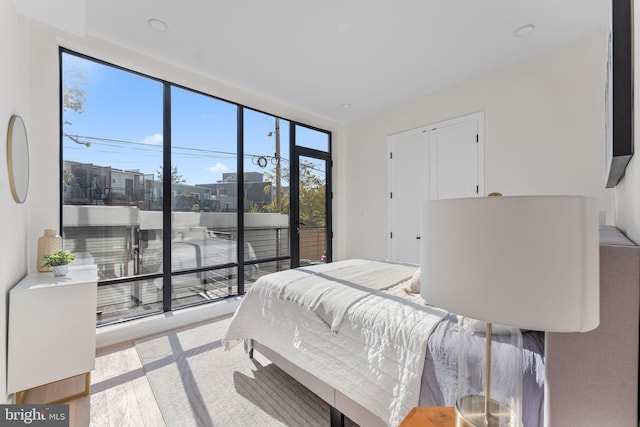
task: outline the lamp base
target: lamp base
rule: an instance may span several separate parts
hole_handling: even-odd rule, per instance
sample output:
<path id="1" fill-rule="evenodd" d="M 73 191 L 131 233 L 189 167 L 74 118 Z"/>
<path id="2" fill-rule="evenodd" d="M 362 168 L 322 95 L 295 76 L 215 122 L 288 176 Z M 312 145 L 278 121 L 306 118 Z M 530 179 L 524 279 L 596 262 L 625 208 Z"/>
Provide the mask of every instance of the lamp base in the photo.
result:
<path id="1" fill-rule="evenodd" d="M 514 412 L 504 405 L 497 401 L 492 399 L 489 400 L 489 417 L 486 417 L 484 409 L 485 405 L 485 397 L 480 395 L 468 395 L 457 399 L 455 407 L 455 413 L 456 427 L 522 427 L 522 423 Z"/>

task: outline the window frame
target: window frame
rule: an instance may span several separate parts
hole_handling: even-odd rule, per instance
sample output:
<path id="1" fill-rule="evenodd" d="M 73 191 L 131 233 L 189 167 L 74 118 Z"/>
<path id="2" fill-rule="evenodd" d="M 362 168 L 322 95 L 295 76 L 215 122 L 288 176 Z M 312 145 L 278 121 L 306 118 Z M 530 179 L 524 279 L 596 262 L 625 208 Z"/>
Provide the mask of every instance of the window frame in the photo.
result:
<path id="1" fill-rule="evenodd" d="M 171 197 L 163 197 L 162 216 L 163 231 L 162 256 L 164 266 L 171 266 L 171 238 L 166 238 L 167 230 L 171 230 L 172 206 L 171 171 L 172 166 L 171 151 L 171 91 L 173 87 L 182 89 L 236 106 L 237 110 L 237 133 L 236 137 L 237 155 L 237 194 L 243 194 L 244 184 L 244 110 L 248 109 L 277 118 L 288 121 L 290 126 L 289 151 L 292 162 L 291 170 L 293 171 L 293 158 L 300 152 L 307 152 L 307 148 L 295 146 L 295 128 L 299 126 L 328 134 L 328 151 L 311 150 L 328 162 L 327 191 L 327 262 L 331 261 L 332 246 L 331 173 L 331 132 L 276 115 L 179 84 L 143 73 L 60 46 L 58 54 L 59 62 L 59 214 L 60 221 L 59 228 L 64 234 L 64 198 L 63 177 L 65 160 L 63 146 L 64 136 L 63 89 L 63 54 L 71 55 L 104 66 L 110 67 L 161 83 L 163 88 L 163 162 L 163 194 Z M 162 278 L 163 284 L 162 312 L 166 312 L 209 303 L 220 299 L 205 300 L 173 308 L 171 278 L 180 275 L 230 268 L 237 268 L 237 295 L 233 294 L 221 299 L 236 297 L 245 293 L 245 282 L 244 271 L 246 266 L 271 262 L 288 261 L 291 268 L 297 267 L 293 250 L 297 246 L 291 239 L 295 221 L 292 213 L 298 211 L 297 189 L 291 188 L 290 197 L 289 230 L 289 254 L 252 260 L 245 260 L 245 209 L 243 197 L 238 197 L 236 213 L 237 217 L 236 262 L 220 265 L 176 271 L 164 267 L 161 273 L 142 274 L 98 281 L 98 286 L 106 286 L 124 283 L 134 283 L 144 280 Z M 155 310 L 149 313 L 135 314 L 124 318 L 102 323 L 98 327 L 124 322 L 160 313 Z M 290 178 L 290 186 L 293 187 L 294 180 Z"/>

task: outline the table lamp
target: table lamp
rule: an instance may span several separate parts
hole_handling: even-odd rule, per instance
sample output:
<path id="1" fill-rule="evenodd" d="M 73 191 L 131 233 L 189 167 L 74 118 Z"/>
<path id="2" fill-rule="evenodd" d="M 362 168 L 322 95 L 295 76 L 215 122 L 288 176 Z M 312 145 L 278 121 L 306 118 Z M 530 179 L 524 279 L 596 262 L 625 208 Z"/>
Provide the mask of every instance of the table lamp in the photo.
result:
<path id="1" fill-rule="evenodd" d="M 458 365 L 458 388 L 455 409 L 457 426 L 514 427 L 522 425 L 522 345 L 520 329 L 559 332 L 585 332 L 596 328 L 599 323 L 599 260 L 597 204 L 595 199 L 580 196 L 510 196 L 436 200 L 424 202 L 422 211 L 421 268 L 421 294 L 427 302 L 464 317 L 458 327 L 461 342 Z M 473 350 L 481 338 L 481 352 Z M 499 390 L 493 384 L 499 382 L 503 388 Z M 513 381 L 505 381 L 505 374 Z"/>

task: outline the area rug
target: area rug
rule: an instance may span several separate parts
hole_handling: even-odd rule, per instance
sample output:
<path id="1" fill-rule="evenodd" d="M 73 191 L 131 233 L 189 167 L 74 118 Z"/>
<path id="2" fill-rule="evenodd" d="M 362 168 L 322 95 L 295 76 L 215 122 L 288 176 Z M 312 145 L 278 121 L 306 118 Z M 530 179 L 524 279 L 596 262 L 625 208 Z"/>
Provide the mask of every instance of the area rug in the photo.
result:
<path id="1" fill-rule="evenodd" d="M 329 405 L 276 366 L 261 358 L 249 359 L 242 346 L 238 345 L 229 350 L 224 350 L 221 339 L 231 318 L 220 320 L 184 329 L 136 342 L 135 346 L 152 389 L 166 423 L 168 427 L 203 426 L 329 426 Z M 348 426 L 356 426 L 350 420 L 346 420 Z"/>

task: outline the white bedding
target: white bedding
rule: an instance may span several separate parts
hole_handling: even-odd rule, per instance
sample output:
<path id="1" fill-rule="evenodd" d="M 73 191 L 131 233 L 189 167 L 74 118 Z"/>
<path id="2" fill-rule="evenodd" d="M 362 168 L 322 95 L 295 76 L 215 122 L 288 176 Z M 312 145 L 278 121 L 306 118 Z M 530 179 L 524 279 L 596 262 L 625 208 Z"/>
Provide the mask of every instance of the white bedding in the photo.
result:
<path id="1" fill-rule="evenodd" d="M 279 299 L 293 302 L 315 313 L 330 327 L 332 332 L 337 333 L 346 313 L 347 309 L 357 301 L 369 295 L 372 289 L 379 290 L 385 289 L 407 280 L 411 277 L 416 270 L 416 266 L 398 263 L 352 259 L 346 261 L 299 268 L 264 277 L 265 285 L 270 286 L 277 291 Z"/>
<path id="2" fill-rule="evenodd" d="M 343 291 L 336 287 L 331 287 L 332 300 L 340 301 L 342 291 L 348 304 L 338 332 L 332 332 L 326 321 L 317 314 L 300 304 L 304 298 L 292 303 L 296 298 L 286 297 L 280 286 L 271 286 L 282 276 L 287 284 L 293 278 L 301 278 L 291 270 L 268 275 L 256 281 L 244 297 L 223 339 L 227 345 L 245 339 L 254 339 L 278 353 L 371 411 L 392 426 L 398 425 L 409 410 L 419 403 L 421 382 L 426 350 L 427 339 L 433 329 L 447 313 L 442 310 L 412 303 L 403 298 L 375 291 L 353 298 L 352 286 Z M 305 287 L 322 286 L 327 273 L 353 265 L 353 260 L 318 266 L 306 267 Z M 411 277 L 417 266 L 397 270 L 383 279 L 391 286 Z M 355 260 L 365 274 L 380 267 L 379 262 Z M 350 277 L 357 282 L 364 277 Z"/>

